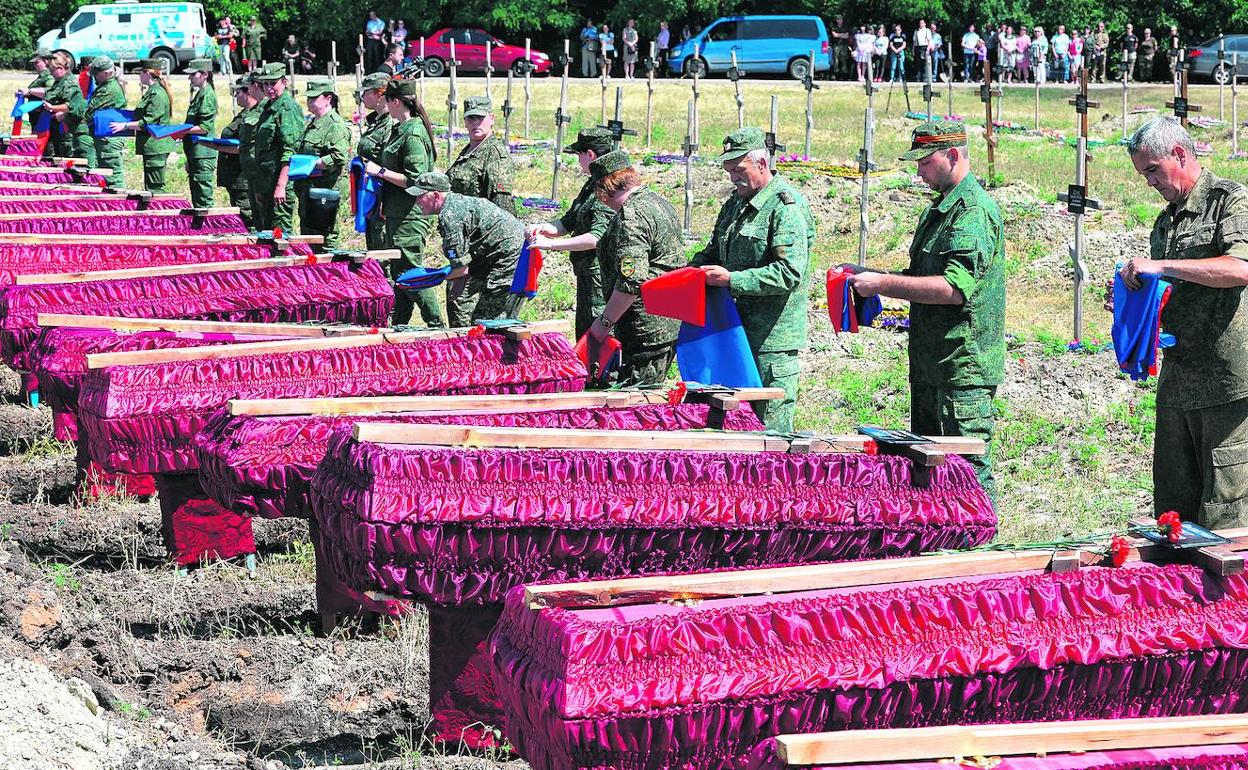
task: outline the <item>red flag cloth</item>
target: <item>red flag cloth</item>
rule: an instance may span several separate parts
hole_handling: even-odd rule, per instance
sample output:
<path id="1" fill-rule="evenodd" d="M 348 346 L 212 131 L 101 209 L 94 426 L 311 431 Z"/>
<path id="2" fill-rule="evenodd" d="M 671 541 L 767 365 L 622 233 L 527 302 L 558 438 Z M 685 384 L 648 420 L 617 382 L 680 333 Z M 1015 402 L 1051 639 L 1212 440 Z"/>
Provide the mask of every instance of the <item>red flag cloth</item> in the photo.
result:
<path id="1" fill-rule="evenodd" d="M 641 295 L 645 309 L 650 314 L 673 318 L 698 326 L 704 326 L 706 322 L 706 288 L 705 273 L 698 267 L 685 267 L 668 272 L 644 282 L 641 286 Z"/>
<path id="2" fill-rule="evenodd" d="M 846 287 L 851 274 L 840 268 L 831 268 L 827 271 L 826 284 L 828 314 L 835 331 L 839 333 L 844 331 L 857 332 L 858 328 L 856 313 L 846 312 L 845 299 L 847 294 Z"/>
<path id="3" fill-rule="evenodd" d="M 605 382 L 609 374 L 620 365 L 620 359 L 622 346 L 618 339 L 613 336 L 609 336 L 600 343 L 586 333 L 578 341 L 574 349 L 575 354 L 584 365 L 589 373 L 590 380 L 598 382 Z"/>

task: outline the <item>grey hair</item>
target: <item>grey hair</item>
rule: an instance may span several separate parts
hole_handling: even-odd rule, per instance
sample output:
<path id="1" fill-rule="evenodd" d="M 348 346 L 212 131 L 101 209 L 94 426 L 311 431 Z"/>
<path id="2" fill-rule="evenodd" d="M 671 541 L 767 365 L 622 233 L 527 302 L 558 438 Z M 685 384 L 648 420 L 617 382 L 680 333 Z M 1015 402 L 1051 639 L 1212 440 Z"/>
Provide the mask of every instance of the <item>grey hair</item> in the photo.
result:
<path id="1" fill-rule="evenodd" d="M 765 165 L 769 164 L 768 151 L 765 147 L 753 150 L 749 151 L 745 157 L 751 161 Z"/>
<path id="2" fill-rule="evenodd" d="M 1170 154 L 1175 146 L 1181 146 L 1190 155 L 1194 155 L 1195 149 L 1193 141 L 1178 119 L 1170 116 L 1157 116 L 1147 121 L 1134 132 L 1126 146 L 1130 156 L 1145 154 L 1152 157 L 1163 157 Z"/>

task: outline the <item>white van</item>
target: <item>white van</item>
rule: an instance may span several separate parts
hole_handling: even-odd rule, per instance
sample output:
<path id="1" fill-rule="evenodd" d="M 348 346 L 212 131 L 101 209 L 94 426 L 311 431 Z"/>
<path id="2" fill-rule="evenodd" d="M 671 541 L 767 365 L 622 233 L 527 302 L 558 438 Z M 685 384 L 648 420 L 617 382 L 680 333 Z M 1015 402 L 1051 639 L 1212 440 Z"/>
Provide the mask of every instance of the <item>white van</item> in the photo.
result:
<path id="1" fill-rule="evenodd" d="M 213 42 L 207 31 L 203 7 L 200 3 L 118 2 L 110 4 L 91 4 L 80 7 L 60 28 L 49 31 L 38 39 L 37 47 L 67 53 L 75 63 L 81 58 L 106 55 L 115 60 L 133 61 L 144 58 L 163 59 L 170 73 L 194 58 L 209 56 Z"/>

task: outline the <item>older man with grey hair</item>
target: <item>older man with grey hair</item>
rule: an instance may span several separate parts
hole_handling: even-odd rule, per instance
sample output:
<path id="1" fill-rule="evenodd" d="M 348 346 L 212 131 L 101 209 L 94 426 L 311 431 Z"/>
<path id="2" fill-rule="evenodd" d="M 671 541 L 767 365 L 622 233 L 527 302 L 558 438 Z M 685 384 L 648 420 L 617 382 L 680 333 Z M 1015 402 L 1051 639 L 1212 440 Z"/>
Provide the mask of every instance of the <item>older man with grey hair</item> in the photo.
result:
<path id="1" fill-rule="evenodd" d="M 1176 510 L 1183 518 L 1211 528 L 1248 525 L 1248 294 L 1248 188 L 1202 169 L 1189 134 L 1173 117 L 1157 117 L 1142 125 L 1129 140 L 1128 151 L 1135 168 L 1168 204 L 1158 217 L 1150 235 L 1150 257 L 1132 257 L 1119 271 L 1128 288 L 1139 289 L 1142 275 L 1159 275 L 1173 285 L 1161 319 L 1163 328 L 1176 337 L 1175 345 L 1166 351 L 1158 383 L 1153 469 L 1155 513 Z"/>

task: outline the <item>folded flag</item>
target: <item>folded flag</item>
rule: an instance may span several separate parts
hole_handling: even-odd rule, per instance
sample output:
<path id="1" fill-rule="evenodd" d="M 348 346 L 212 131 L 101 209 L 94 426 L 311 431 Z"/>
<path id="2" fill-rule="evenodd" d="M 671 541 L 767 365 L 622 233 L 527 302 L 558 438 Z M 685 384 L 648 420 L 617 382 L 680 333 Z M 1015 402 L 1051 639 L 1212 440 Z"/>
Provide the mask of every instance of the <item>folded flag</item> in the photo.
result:
<path id="1" fill-rule="evenodd" d="M 538 287 L 538 278 L 543 265 L 543 256 L 540 249 L 531 247 L 529 239 L 525 239 L 522 246 L 510 289 L 511 294 L 531 299 L 536 295 Z"/>
<path id="2" fill-rule="evenodd" d="M 191 137 L 192 141 L 198 143 L 211 145 L 215 147 L 237 147 L 241 146 L 240 140 L 236 138 L 231 138 L 213 137 L 202 135 L 196 135 Z"/>
<path id="3" fill-rule="evenodd" d="M 26 99 L 24 95 L 20 95 L 16 97 L 15 104 L 11 112 L 11 117 L 20 121 L 25 116 L 43 106 L 43 101 L 36 99 Z"/>
<path id="4" fill-rule="evenodd" d="M 702 326 L 684 321 L 679 330 L 675 348 L 681 380 L 709 383 L 727 387 L 762 387 L 761 378 L 735 303 L 726 287 L 705 287 L 705 316 Z"/>
<path id="5" fill-rule="evenodd" d="M 320 176 L 322 171 L 315 167 L 320 158 L 314 155 L 300 154 L 293 154 L 289 160 L 289 165 L 288 178 L 292 180 L 305 179 L 312 177 Z"/>
<path id="6" fill-rule="evenodd" d="M 602 385 L 608 382 L 610 373 L 618 369 L 622 361 L 622 346 L 618 339 L 613 336 L 609 336 L 601 342 L 593 338 L 591 334 L 586 333 L 578 341 L 574 349 L 575 353 L 588 370 L 590 383 Z"/>
<path id="7" fill-rule="evenodd" d="M 860 327 L 869 327 L 883 310 L 882 303 L 878 296 L 863 297 L 853 290 L 850 279 L 852 273 L 841 268 L 829 268 L 826 277 L 826 286 L 829 317 L 836 332 L 844 332 L 856 333 Z"/>
<path id="8" fill-rule="evenodd" d="M 700 326 L 705 323 L 706 311 L 706 283 L 705 274 L 700 268 L 691 266 L 673 270 L 646 281 L 641 285 L 641 297 L 646 311 L 650 314 L 679 319 L 683 322 Z"/>
<path id="9" fill-rule="evenodd" d="M 414 291 L 434 287 L 444 282 L 453 268 L 449 265 L 437 268 L 415 267 L 399 275 L 394 282 L 403 289 Z"/>
<path id="10" fill-rule="evenodd" d="M 1113 288 L 1114 311 L 1111 331 L 1115 353 L 1121 370 L 1129 375 L 1132 380 L 1141 381 L 1158 373 L 1157 351 L 1174 345 L 1174 336 L 1160 332 L 1161 317 L 1172 290 L 1170 283 L 1155 275 L 1140 275 L 1141 288 L 1133 291 L 1127 287 L 1120 274 L 1115 273 Z"/>
<path id="11" fill-rule="evenodd" d="M 115 132 L 111 130 L 111 123 L 128 123 L 134 119 L 134 111 L 113 109 L 100 109 L 94 113 L 91 129 L 92 135 L 99 138 L 104 138 L 122 136 L 134 136 L 135 132 L 130 130 Z"/>
<path id="12" fill-rule="evenodd" d="M 364 173 L 365 165 L 364 161 L 358 157 L 351 160 L 349 167 L 350 196 L 354 219 L 354 225 L 356 232 L 363 233 L 367 231 L 369 221 L 374 220 L 376 207 L 380 197 L 382 184 L 379 180 Z"/>
<path id="13" fill-rule="evenodd" d="M 194 128 L 194 124 L 174 124 L 168 125 L 148 124 L 145 129 L 153 138 L 160 139 L 166 138 L 179 139 L 183 138 L 190 129 Z"/>

